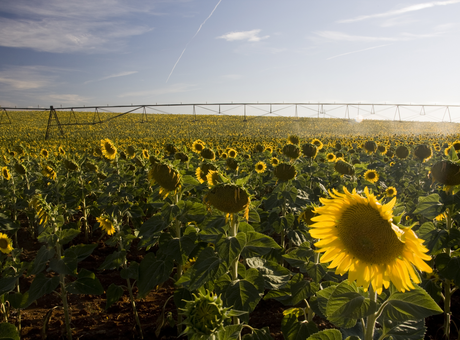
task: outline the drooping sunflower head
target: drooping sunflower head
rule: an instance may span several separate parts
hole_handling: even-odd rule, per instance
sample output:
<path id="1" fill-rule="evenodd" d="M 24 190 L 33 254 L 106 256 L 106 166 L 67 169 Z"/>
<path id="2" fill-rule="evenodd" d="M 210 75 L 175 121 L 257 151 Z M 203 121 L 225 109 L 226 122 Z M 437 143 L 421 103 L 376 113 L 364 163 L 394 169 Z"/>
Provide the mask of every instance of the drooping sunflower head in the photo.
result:
<path id="1" fill-rule="evenodd" d="M 378 146 L 377 150 L 382 154 L 386 154 L 387 150 L 386 146 L 384 145 L 378 145 Z"/>
<path id="2" fill-rule="evenodd" d="M 12 246 L 12 241 L 6 234 L 0 233 L 0 251 L 5 254 L 9 254 L 13 249 Z"/>
<path id="3" fill-rule="evenodd" d="M 388 204 L 381 205 L 367 187 L 363 190 L 366 197 L 357 194 L 355 189 L 351 193 L 344 187 L 344 194 L 340 193 L 335 189 L 330 193 L 331 199 L 319 198 L 323 206 L 313 209 L 319 215 L 311 219 L 316 223 L 310 226 L 310 233 L 313 238 L 320 239 L 315 245 L 319 252 L 323 254 L 320 260 L 322 264 L 332 261 L 328 268 L 336 268 L 336 273 L 343 275 L 347 273 L 349 281 L 357 281 L 357 284 L 367 290 L 370 284 L 379 295 L 382 291 L 383 287 L 388 288 L 391 281 L 399 292 L 414 289 L 414 283 L 420 283 L 419 277 L 412 267 L 431 273 L 432 269 L 424 261 L 431 260 L 423 243 L 410 228 L 401 229 L 392 223 L 393 219 L 393 208 L 396 202 L 395 196 Z"/>
<path id="4" fill-rule="evenodd" d="M 98 221 L 100 225 L 103 230 L 109 235 L 111 235 L 115 233 L 115 231 L 116 231 L 112 221 L 106 216 L 102 216 L 100 217 L 96 217 L 97 223 Z"/>
<path id="5" fill-rule="evenodd" d="M 320 140 L 315 138 L 315 139 L 312 140 L 311 144 L 313 144 L 318 148 L 316 149 L 321 150 L 323 148 L 323 144 Z"/>
<path id="6" fill-rule="evenodd" d="M 270 162 L 273 166 L 277 166 L 279 163 L 280 162 L 278 158 L 274 157 L 272 157 L 270 161 Z"/>
<path id="7" fill-rule="evenodd" d="M 174 154 L 174 158 L 181 161 L 183 163 L 188 161 L 189 159 L 188 155 L 183 152 L 177 152 Z"/>
<path id="8" fill-rule="evenodd" d="M 21 175 L 25 175 L 27 171 L 27 168 L 21 163 L 15 163 L 14 168 L 17 173 Z"/>
<path id="9" fill-rule="evenodd" d="M 346 162 L 342 159 L 338 159 L 340 160 L 337 160 L 334 166 L 334 169 L 339 173 L 342 175 L 344 175 L 353 176 L 355 173 L 355 169 L 353 165 Z"/>
<path id="10" fill-rule="evenodd" d="M 300 143 L 300 138 L 296 135 L 289 135 L 287 140 L 289 144 L 299 145 Z"/>
<path id="11" fill-rule="evenodd" d="M 256 153 L 260 153 L 264 151 L 265 148 L 264 147 L 262 144 L 257 144 L 254 149 L 254 150 Z"/>
<path id="12" fill-rule="evenodd" d="M 217 169 L 214 165 L 206 162 L 203 162 L 200 167 L 197 168 L 195 172 L 196 177 L 199 182 L 202 183 L 206 182 L 207 180 L 207 176 L 210 170 L 216 171 Z"/>
<path id="13" fill-rule="evenodd" d="M 255 170 L 257 173 L 261 173 L 265 172 L 265 171 L 267 167 L 267 166 L 264 161 L 260 161 L 255 164 Z"/>
<path id="14" fill-rule="evenodd" d="M 286 163 L 279 163 L 274 169 L 274 173 L 275 177 L 277 177 L 279 181 L 283 181 L 281 182 L 288 181 L 294 179 L 297 174 L 297 172 L 294 166 L 290 164 Z"/>
<path id="15" fill-rule="evenodd" d="M 101 151 L 102 153 L 107 159 L 112 160 L 116 158 L 117 153 L 117 149 L 114 145 L 110 139 L 106 138 L 106 139 L 101 140 Z"/>
<path id="16" fill-rule="evenodd" d="M 84 164 L 85 167 L 90 171 L 97 172 L 98 170 L 98 166 L 95 164 L 89 161 L 86 161 Z"/>
<path id="17" fill-rule="evenodd" d="M 374 170 L 371 169 L 371 170 L 366 171 L 364 174 L 364 179 L 369 182 L 374 183 L 378 181 L 379 177 L 378 173 Z"/>
<path id="18" fill-rule="evenodd" d="M 202 141 L 198 139 L 192 143 L 192 151 L 196 153 L 200 153 L 204 148 L 205 147 L 205 143 Z"/>
<path id="19" fill-rule="evenodd" d="M 304 209 L 298 219 L 299 221 L 302 220 L 308 225 L 310 225 L 314 223 L 311 219 L 316 215 L 314 211 L 314 207 L 312 206 L 311 206 Z"/>
<path id="20" fill-rule="evenodd" d="M 209 170 L 208 174 L 206 176 L 207 182 L 209 187 L 212 187 L 222 183 L 222 179 L 218 171 L 213 170 Z"/>
<path id="21" fill-rule="evenodd" d="M 11 175 L 7 167 L 5 166 L 1 168 L 2 176 L 4 179 L 9 180 L 11 179 Z"/>
<path id="22" fill-rule="evenodd" d="M 432 149 L 426 144 L 420 144 L 416 146 L 414 150 L 414 157 L 422 162 L 426 162 L 425 161 L 431 158 L 432 154 Z"/>
<path id="23" fill-rule="evenodd" d="M 245 217 L 249 211 L 250 198 L 249 195 L 245 189 L 241 187 L 234 184 L 227 183 L 223 183 L 215 186 L 209 192 L 204 199 L 206 203 L 225 213 L 237 213 L 241 211 L 245 210 Z"/>
<path id="24" fill-rule="evenodd" d="M 79 167 L 77 163 L 73 160 L 69 159 L 64 159 L 63 163 L 64 163 L 65 168 L 69 171 L 75 171 L 79 169 Z"/>
<path id="25" fill-rule="evenodd" d="M 389 187 L 385 190 L 385 193 L 388 198 L 389 197 L 393 197 L 397 195 L 397 191 L 395 187 L 391 186 Z"/>
<path id="26" fill-rule="evenodd" d="M 43 148 L 40 152 L 40 156 L 44 158 L 48 158 L 49 154 L 48 150 L 44 149 Z"/>
<path id="27" fill-rule="evenodd" d="M 177 147 L 173 144 L 171 143 L 169 143 L 165 145 L 165 149 L 170 155 L 174 155 L 178 151 Z"/>
<path id="28" fill-rule="evenodd" d="M 336 158 L 336 155 L 332 153 L 328 153 L 326 156 L 327 161 L 330 162 L 335 162 Z"/>
<path id="29" fill-rule="evenodd" d="M 311 143 L 307 143 L 302 145 L 302 152 L 307 158 L 314 159 L 316 156 L 318 152 L 318 149 L 316 145 Z"/>
<path id="30" fill-rule="evenodd" d="M 152 165 L 151 169 L 148 174 L 148 177 L 151 183 L 151 184 L 158 183 L 161 188 L 160 193 L 166 197 L 169 192 L 174 192 L 180 188 L 180 175 L 178 171 L 171 167 L 165 164 L 160 163 L 156 163 Z"/>
<path id="31" fill-rule="evenodd" d="M 293 160 L 299 158 L 300 154 L 300 149 L 297 145 L 293 144 L 287 144 L 283 147 L 282 152 L 286 157 L 287 157 Z"/>
<path id="32" fill-rule="evenodd" d="M 61 146 L 59 146 L 58 151 L 58 153 L 62 156 L 64 156 L 66 154 L 65 149 Z"/>
<path id="33" fill-rule="evenodd" d="M 234 158 L 230 158 L 230 157 L 226 159 L 226 164 L 227 168 L 233 170 L 237 170 L 239 165 L 239 162 Z"/>
<path id="34" fill-rule="evenodd" d="M 48 165 L 44 165 L 42 169 L 42 174 L 47 177 L 53 180 L 55 180 L 57 177 L 57 175 L 55 171 L 52 167 Z"/>
<path id="35" fill-rule="evenodd" d="M 455 186 L 460 185 L 460 165 L 450 161 L 446 160 L 441 160 L 434 164 L 431 169 L 431 173 L 433 177 L 433 180 L 447 186 Z"/>
<path id="36" fill-rule="evenodd" d="M 136 154 L 136 148 L 134 146 L 130 145 L 129 145 L 127 149 L 127 154 L 129 157 L 130 158 L 134 158 Z"/>
<path id="37" fill-rule="evenodd" d="M 213 150 L 209 148 L 204 148 L 200 153 L 201 157 L 208 160 L 214 160 L 215 158 L 215 154 Z"/>
<path id="38" fill-rule="evenodd" d="M 376 142 L 372 140 L 371 140 L 364 142 L 364 148 L 367 152 L 371 153 L 375 153 L 377 150 L 378 146 Z"/>

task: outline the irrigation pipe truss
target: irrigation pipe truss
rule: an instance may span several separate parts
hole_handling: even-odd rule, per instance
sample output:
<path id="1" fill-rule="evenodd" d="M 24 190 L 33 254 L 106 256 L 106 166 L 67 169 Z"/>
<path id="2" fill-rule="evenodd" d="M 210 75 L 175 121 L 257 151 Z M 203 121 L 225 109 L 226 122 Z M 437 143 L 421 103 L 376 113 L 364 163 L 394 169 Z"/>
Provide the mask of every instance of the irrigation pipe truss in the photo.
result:
<path id="1" fill-rule="evenodd" d="M 136 113 L 141 114 L 141 122 L 148 122 L 148 116 L 152 114 L 177 114 L 192 115 L 195 121 L 198 115 L 208 114 L 242 116 L 244 122 L 267 116 L 279 116 L 299 118 L 330 118 L 353 119 L 360 121 L 364 119 L 376 119 L 387 120 L 392 116 L 394 121 L 413 121 L 460 122 L 460 105 L 440 104 L 413 104 L 377 103 L 334 103 L 330 102 L 286 103 L 240 103 L 236 102 L 224 103 L 207 103 L 198 103 L 155 104 L 147 105 L 114 105 L 58 107 L 51 106 L 47 108 L 38 106 L 25 108 L 9 107 L 0 107 L 0 124 L 13 124 L 7 111 L 40 111 L 49 112 L 45 139 L 48 139 L 51 126 L 57 126 L 63 136 L 62 126 L 69 125 L 91 125 L 104 123 L 130 113 Z M 93 122 L 78 122 L 75 112 L 94 112 Z M 60 123 L 57 112 L 70 114 L 69 123 Z M 110 117 L 101 118 L 100 113 L 112 113 Z"/>

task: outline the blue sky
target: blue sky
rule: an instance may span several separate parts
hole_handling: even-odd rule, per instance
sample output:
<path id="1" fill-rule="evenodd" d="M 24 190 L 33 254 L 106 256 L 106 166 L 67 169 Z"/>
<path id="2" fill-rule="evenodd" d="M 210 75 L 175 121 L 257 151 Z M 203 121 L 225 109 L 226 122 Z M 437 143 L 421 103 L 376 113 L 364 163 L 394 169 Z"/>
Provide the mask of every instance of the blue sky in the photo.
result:
<path id="1" fill-rule="evenodd" d="M 460 0 L 433 1 L 321 0 L 103 0 L 2 0 L 0 11 L 0 105 L 4 107 L 102 105 L 217 102 L 333 102 L 447 104 L 460 104 Z M 443 110 L 427 116 L 441 121 Z M 460 119 L 460 113 L 451 112 L 453 121 Z M 392 111 L 381 115 L 393 119 Z"/>

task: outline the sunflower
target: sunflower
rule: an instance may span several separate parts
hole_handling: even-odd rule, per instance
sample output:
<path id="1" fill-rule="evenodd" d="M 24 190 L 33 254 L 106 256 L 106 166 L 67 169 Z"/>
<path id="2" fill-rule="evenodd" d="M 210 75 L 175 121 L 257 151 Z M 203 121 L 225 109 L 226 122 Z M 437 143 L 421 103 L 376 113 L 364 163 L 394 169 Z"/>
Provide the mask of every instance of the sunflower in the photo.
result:
<path id="1" fill-rule="evenodd" d="M 299 145 L 300 143 L 300 138 L 296 135 L 289 135 L 287 140 L 289 144 Z"/>
<path id="2" fill-rule="evenodd" d="M 280 162 L 278 158 L 274 157 L 272 157 L 270 161 L 271 164 L 275 166 L 279 164 L 279 162 Z"/>
<path id="3" fill-rule="evenodd" d="M 11 239 L 5 234 L 1 233 L 0 234 L 0 251 L 5 254 L 6 254 L 10 253 L 13 249 L 11 245 L 12 243 Z"/>
<path id="4" fill-rule="evenodd" d="M 311 144 L 314 144 L 317 148 L 319 150 L 323 148 L 323 144 L 320 140 L 315 138 L 315 139 L 312 140 Z"/>
<path id="5" fill-rule="evenodd" d="M 110 139 L 106 138 L 106 139 L 101 140 L 101 151 L 102 153 L 107 159 L 112 160 L 116 158 L 117 153 L 117 149 L 114 145 Z"/>
<path id="6" fill-rule="evenodd" d="M 261 173 L 265 172 L 265 171 L 267 167 L 267 166 L 263 161 L 259 161 L 259 162 L 255 164 L 255 170 L 257 173 Z"/>
<path id="7" fill-rule="evenodd" d="M 209 170 L 208 175 L 207 173 L 206 177 L 209 187 L 215 186 L 220 183 L 221 183 L 221 180 L 218 171 L 213 170 Z"/>
<path id="8" fill-rule="evenodd" d="M 308 158 L 314 159 L 316 157 L 318 150 L 317 146 L 314 144 L 308 143 L 302 145 L 302 153 Z"/>
<path id="9" fill-rule="evenodd" d="M 61 146 L 59 146 L 58 151 L 60 155 L 64 156 L 66 153 L 63 147 Z"/>
<path id="10" fill-rule="evenodd" d="M 282 152 L 286 157 L 287 157 L 293 160 L 299 158 L 300 154 L 300 149 L 297 145 L 293 144 L 287 144 L 283 147 Z"/>
<path id="11" fill-rule="evenodd" d="M 460 151 L 460 140 L 457 140 L 453 142 L 452 145 L 455 149 L 456 151 Z"/>
<path id="12" fill-rule="evenodd" d="M 369 153 L 375 153 L 377 151 L 378 147 L 377 143 L 375 141 L 369 140 L 364 143 L 364 149 Z"/>
<path id="13" fill-rule="evenodd" d="M 40 152 L 40 156 L 44 158 L 47 158 L 49 156 L 49 152 L 45 149 L 42 149 Z"/>
<path id="14" fill-rule="evenodd" d="M 406 146 L 402 145 L 396 149 L 396 156 L 401 159 L 403 159 L 407 158 L 410 152 L 408 148 Z"/>
<path id="15" fill-rule="evenodd" d="M 238 154 L 238 152 L 234 149 L 230 148 L 227 152 L 228 157 L 232 158 L 236 158 L 236 157 Z"/>
<path id="16" fill-rule="evenodd" d="M 244 215 L 247 220 L 249 212 L 250 199 L 249 195 L 245 189 L 239 186 L 232 184 L 226 184 L 222 183 L 213 187 L 209 193 L 205 196 L 204 200 L 206 204 L 211 205 L 221 211 L 225 213 L 237 213 L 244 210 Z"/>
<path id="17" fill-rule="evenodd" d="M 142 151 L 142 155 L 144 159 L 149 159 L 150 155 L 149 157 L 149 153 L 148 150 L 144 149 Z"/>
<path id="18" fill-rule="evenodd" d="M 348 280 L 355 281 L 367 291 L 370 284 L 377 293 L 381 294 L 383 287 L 388 288 L 391 281 L 398 291 L 403 292 L 415 288 L 414 283 L 420 283 L 419 277 L 414 270 L 413 266 L 422 271 L 432 272 L 431 267 L 424 262 L 432 259 L 425 253 L 429 250 L 423 246 L 423 240 L 419 239 L 411 228 L 401 229 L 392 223 L 393 214 L 392 210 L 396 202 L 396 198 L 382 206 L 366 186 L 364 190 L 366 197 L 357 194 L 355 188 L 351 194 L 345 187 L 343 195 L 334 189 L 330 199 L 319 198 L 324 205 L 313 210 L 320 215 L 312 218 L 315 223 L 310 226 L 310 233 L 313 238 L 320 239 L 315 245 L 320 253 L 324 253 L 320 260 L 321 264 L 332 261 L 328 268 L 336 268 L 336 274 L 345 275 L 348 271 Z"/>
<path id="19" fill-rule="evenodd" d="M 385 193 L 387 197 L 393 197 L 397 195 L 397 191 L 395 187 L 391 186 L 386 189 Z"/>
<path id="20" fill-rule="evenodd" d="M 204 148 L 200 153 L 201 157 L 205 158 L 203 159 L 213 160 L 216 158 L 215 153 L 212 149 L 208 148 Z"/>
<path id="21" fill-rule="evenodd" d="M 192 143 L 192 151 L 196 153 L 200 153 L 204 148 L 205 143 L 202 141 L 198 139 Z"/>
<path id="22" fill-rule="evenodd" d="M 108 235 L 111 235 L 115 233 L 115 229 L 111 220 L 106 217 L 102 216 L 100 217 L 96 217 L 97 222 L 99 222 L 103 230 L 107 232 Z"/>
<path id="23" fill-rule="evenodd" d="M 201 183 L 203 183 L 207 181 L 207 176 L 210 170 L 216 171 L 217 169 L 215 166 L 209 163 L 203 163 L 201 166 L 196 169 L 195 173 L 197 180 Z"/>
<path id="24" fill-rule="evenodd" d="M 47 177 L 54 180 L 57 178 L 57 174 L 56 173 L 52 167 L 48 165 L 45 165 L 42 170 L 42 174 Z"/>
<path id="25" fill-rule="evenodd" d="M 328 153 L 326 156 L 327 161 L 330 162 L 334 162 L 336 160 L 336 156 L 332 153 Z"/>
<path id="26" fill-rule="evenodd" d="M 127 150 L 127 154 L 129 157 L 130 158 L 134 158 L 135 154 L 136 154 L 136 150 L 134 146 L 130 145 L 131 146 L 128 146 Z"/>
<path id="27" fill-rule="evenodd" d="M 283 182 L 291 180 L 295 178 L 297 174 L 297 172 L 294 166 L 290 164 L 284 163 L 279 163 L 273 170 L 275 177 L 277 177 L 279 181 Z"/>
<path id="28" fill-rule="evenodd" d="M 419 160 L 423 162 L 424 162 L 431 158 L 432 154 L 432 152 L 431 147 L 426 144 L 419 144 L 421 145 L 417 145 L 414 150 L 414 156 Z"/>
<path id="29" fill-rule="evenodd" d="M 378 173 L 374 170 L 369 170 L 364 173 L 364 179 L 372 183 L 374 183 L 378 181 L 379 177 Z"/>
<path id="30" fill-rule="evenodd" d="M 11 179 L 11 175 L 7 167 L 5 166 L 1 168 L 2 175 L 4 179 L 9 180 Z"/>
<path id="31" fill-rule="evenodd" d="M 171 192 L 176 192 L 181 187 L 180 182 L 181 177 L 178 171 L 171 167 L 166 164 L 158 163 L 154 163 L 152 167 L 148 174 L 148 178 L 153 186 L 156 182 L 161 186 L 160 193 L 164 198 Z"/>

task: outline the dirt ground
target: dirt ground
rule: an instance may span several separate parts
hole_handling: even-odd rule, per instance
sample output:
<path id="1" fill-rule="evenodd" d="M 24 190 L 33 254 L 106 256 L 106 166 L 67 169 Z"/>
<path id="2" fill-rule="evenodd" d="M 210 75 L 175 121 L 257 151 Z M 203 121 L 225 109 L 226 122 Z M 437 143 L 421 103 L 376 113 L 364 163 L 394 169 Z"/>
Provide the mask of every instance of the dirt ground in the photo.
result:
<path id="1" fill-rule="evenodd" d="M 68 298 L 70 304 L 73 339 L 91 340 L 112 339 L 139 339 L 127 291 L 125 291 L 124 297 L 105 311 L 106 298 L 105 294 L 98 296 L 69 294 Z M 23 340 L 42 339 L 66 339 L 65 332 L 64 313 L 61 300 L 58 294 L 50 294 L 43 297 L 26 309 L 21 312 L 22 327 L 21 334 Z M 159 331 L 157 324 L 164 307 L 165 315 L 177 316 L 173 299 L 168 299 L 173 295 L 174 289 L 172 281 L 168 281 L 160 287 L 149 293 L 145 299 L 137 300 L 136 303 L 145 339 L 178 339 L 177 330 L 166 322 Z M 258 328 L 269 327 L 272 337 L 276 340 L 284 340 L 281 330 L 281 322 L 285 306 L 274 300 L 261 300 L 255 310 L 250 315 L 249 324 L 253 327 Z M 114 270 L 96 271 L 107 255 L 113 253 L 114 249 L 105 245 L 102 240 L 97 241 L 99 235 L 95 235 L 94 240 L 99 245 L 91 255 L 79 264 L 79 268 L 84 268 L 94 271 L 105 289 L 112 283 L 119 285 L 126 285 L 126 281 L 121 278 L 118 272 Z M 33 239 L 26 230 L 19 233 L 19 242 L 24 251 L 24 261 L 31 261 L 41 245 Z M 428 329 L 425 339 L 443 339 L 442 335 L 443 315 L 437 315 L 426 319 L 426 325 Z M 453 296 L 452 320 L 460 327 L 460 303 L 459 292 Z M 141 261 L 144 255 L 143 251 L 136 251 L 134 246 L 128 255 L 130 260 Z M 321 330 L 332 326 L 315 316 L 315 321 Z M 22 279 L 21 284 L 21 291 L 26 291 L 32 280 Z M 455 325 L 452 325 L 452 334 L 451 339 L 457 339 L 458 335 Z M 13 311 L 9 322 L 17 322 L 17 313 Z M 44 320 L 47 315 L 51 315 L 47 326 L 44 330 Z M 78 244 L 84 241 L 77 239 L 73 243 Z"/>

